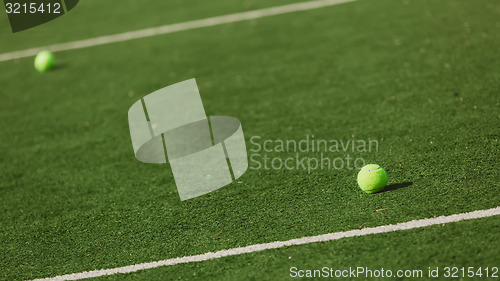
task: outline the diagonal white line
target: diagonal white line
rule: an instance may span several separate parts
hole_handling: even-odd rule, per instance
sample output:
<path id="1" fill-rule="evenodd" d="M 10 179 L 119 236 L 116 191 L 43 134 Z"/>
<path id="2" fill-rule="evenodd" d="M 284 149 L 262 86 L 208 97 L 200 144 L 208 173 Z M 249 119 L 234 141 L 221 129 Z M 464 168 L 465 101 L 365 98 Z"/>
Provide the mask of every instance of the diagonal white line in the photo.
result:
<path id="1" fill-rule="evenodd" d="M 163 266 L 167 266 L 185 263 L 197 262 L 237 255 L 261 251 L 269 249 L 275 249 L 290 246 L 337 240 L 343 238 L 383 233 L 420 228 L 428 226 L 481 218 L 500 215 L 500 206 L 495 208 L 464 213 L 425 219 L 415 220 L 407 222 L 380 226 L 376 227 L 352 230 L 343 232 L 338 232 L 314 236 L 298 238 L 285 241 L 281 241 L 259 244 L 207 253 L 198 255 L 188 256 L 162 260 L 154 262 L 150 262 L 109 269 L 104 269 L 84 272 L 64 275 L 49 278 L 32 280 L 34 281 L 47 280 L 76 280 L 115 274 L 120 273 L 129 273 Z"/>
<path id="2" fill-rule="evenodd" d="M 0 61 L 6 61 L 14 59 L 32 56 L 43 50 L 48 50 L 53 52 L 84 48 L 148 37 L 182 31 L 242 21 L 283 14 L 300 11 L 304 11 L 353 1 L 355 0 L 320 0 L 318 1 L 313 1 L 293 4 L 251 11 L 231 14 L 209 18 L 178 23 L 134 31 L 99 37 L 40 47 L 0 54 Z"/>

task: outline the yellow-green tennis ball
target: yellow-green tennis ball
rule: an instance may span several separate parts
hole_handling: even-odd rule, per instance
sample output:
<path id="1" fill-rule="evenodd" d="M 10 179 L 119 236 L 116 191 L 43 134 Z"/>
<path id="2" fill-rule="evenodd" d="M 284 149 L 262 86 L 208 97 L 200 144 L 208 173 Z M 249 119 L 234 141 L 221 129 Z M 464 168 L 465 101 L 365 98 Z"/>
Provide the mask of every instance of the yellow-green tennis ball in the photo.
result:
<path id="1" fill-rule="evenodd" d="M 36 56 L 34 61 L 34 65 L 35 69 L 41 73 L 45 72 L 51 68 L 54 65 L 55 61 L 54 55 L 49 51 L 40 51 Z"/>
<path id="2" fill-rule="evenodd" d="M 367 193 L 374 193 L 383 190 L 387 183 L 387 176 L 386 172 L 383 168 L 376 164 L 368 164 L 363 167 L 359 172 L 357 177 L 357 181 L 360 188 Z"/>

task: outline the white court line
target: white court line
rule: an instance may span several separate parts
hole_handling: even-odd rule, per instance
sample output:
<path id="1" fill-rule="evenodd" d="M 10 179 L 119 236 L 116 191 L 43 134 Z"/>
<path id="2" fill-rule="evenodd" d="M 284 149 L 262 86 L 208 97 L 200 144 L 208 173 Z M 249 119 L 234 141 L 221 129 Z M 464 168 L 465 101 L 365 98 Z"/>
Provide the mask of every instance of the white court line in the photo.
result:
<path id="1" fill-rule="evenodd" d="M 385 225 L 376 227 L 352 230 L 343 232 L 338 232 L 314 236 L 298 238 L 286 241 L 279 241 L 253 245 L 197 255 L 162 260 L 154 262 L 150 262 L 109 269 L 104 269 L 84 272 L 64 275 L 42 279 L 36 279 L 33 281 L 48 280 L 76 280 L 115 274 L 120 273 L 129 273 L 164 266 L 203 261 L 225 257 L 261 251 L 269 249 L 275 249 L 289 246 L 336 240 L 343 238 L 391 232 L 402 230 L 406 230 L 434 225 L 456 222 L 464 220 L 469 220 L 500 215 L 500 206 L 495 208 L 445 216 L 410 221 L 393 225 Z"/>
<path id="2" fill-rule="evenodd" d="M 14 59 L 32 56 L 43 50 L 48 50 L 53 52 L 71 50 L 119 42 L 171 33 L 181 31 L 218 25 L 222 24 L 242 21 L 270 16 L 314 9 L 354 1 L 356 0 L 320 0 L 293 4 L 257 10 L 231 14 L 209 18 L 178 23 L 134 31 L 99 37 L 46 46 L 11 52 L 0 54 L 0 61 L 6 61 Z"/>

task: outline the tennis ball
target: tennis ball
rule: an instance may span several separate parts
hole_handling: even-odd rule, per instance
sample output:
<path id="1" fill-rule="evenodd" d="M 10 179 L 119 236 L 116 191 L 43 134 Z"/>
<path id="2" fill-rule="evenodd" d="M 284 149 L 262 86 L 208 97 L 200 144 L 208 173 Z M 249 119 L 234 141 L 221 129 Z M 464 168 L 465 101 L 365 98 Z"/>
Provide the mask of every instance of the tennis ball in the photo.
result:
<path id="1" fill-rule="evenodd" d="M 36 56 L 34 61 L 34 65 L 35 69 L 41 73 L 45 72 L 51 68 L 54 65 L 55 61 L 54 55 L 49 51 L 40 51 Z"/>
<path id="2" fill-rule="evenodd" d="M 376 164 L 368 164 L 363 167 L 359 172 L 357 177 L 357 181 L 360 188 L 367 193 L 374 193 L 383 190 L 387 183 L 387 176 L 386 172 L 383 168 Z"/>

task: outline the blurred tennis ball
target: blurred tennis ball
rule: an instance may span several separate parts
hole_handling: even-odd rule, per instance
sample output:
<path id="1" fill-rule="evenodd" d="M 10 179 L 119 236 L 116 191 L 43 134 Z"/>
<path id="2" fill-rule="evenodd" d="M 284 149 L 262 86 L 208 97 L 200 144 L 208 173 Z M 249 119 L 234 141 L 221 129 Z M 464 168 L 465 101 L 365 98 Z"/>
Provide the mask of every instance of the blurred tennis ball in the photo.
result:
<path id="1" fill-rule="evenodd" d="M 367 193 L 374 193 L 383 190 L 387 183 L 387 175 L 385 170 L 376 164 L 368 164 L 363 167 L 359 172 L 357 177 L 357 181 L 360 188 Z"/>
<path id="2" fill-rule="evenodd" d="M 45 72 L 51 68 L 52 68 L 55 62 L 55 58 L 53 54 L 49 51 L 44 50 L 38 53 L 35 58 L 34 62 L 34 66 L 37 71 L 41 73 Z"/>

